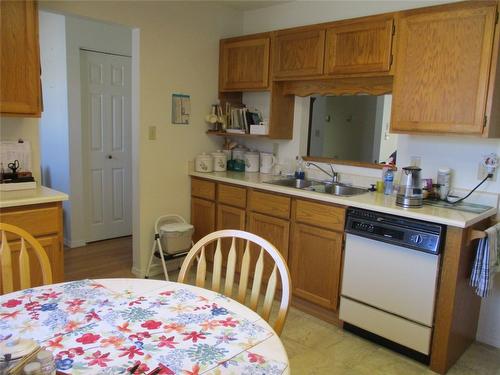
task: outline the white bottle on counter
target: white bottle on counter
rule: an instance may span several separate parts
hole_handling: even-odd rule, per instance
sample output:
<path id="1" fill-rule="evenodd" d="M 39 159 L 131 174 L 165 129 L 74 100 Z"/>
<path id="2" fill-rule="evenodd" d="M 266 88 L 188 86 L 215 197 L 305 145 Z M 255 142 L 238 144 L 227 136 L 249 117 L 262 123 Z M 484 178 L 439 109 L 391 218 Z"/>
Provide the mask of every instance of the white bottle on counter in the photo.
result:
<path id="1" fill-rule="evenodd" d="M 439 185 L 439 189 L 440 199 L 445 201 L 450 191 L 451 177 L 451 169 L 447 167 L 443 167 L 445 168 L 439 168 L 438 170 L 437 183 Z"/>

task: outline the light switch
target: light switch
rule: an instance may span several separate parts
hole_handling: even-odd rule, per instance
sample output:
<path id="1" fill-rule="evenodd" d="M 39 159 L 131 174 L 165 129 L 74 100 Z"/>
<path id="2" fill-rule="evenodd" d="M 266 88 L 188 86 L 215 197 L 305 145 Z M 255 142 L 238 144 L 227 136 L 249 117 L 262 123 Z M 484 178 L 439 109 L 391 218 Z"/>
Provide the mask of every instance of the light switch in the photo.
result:
<path id="1" fill-rule="evenodd" d="M 156 140 L 156 126 L 149 126 L 148 129 L 148 140 Z"/>

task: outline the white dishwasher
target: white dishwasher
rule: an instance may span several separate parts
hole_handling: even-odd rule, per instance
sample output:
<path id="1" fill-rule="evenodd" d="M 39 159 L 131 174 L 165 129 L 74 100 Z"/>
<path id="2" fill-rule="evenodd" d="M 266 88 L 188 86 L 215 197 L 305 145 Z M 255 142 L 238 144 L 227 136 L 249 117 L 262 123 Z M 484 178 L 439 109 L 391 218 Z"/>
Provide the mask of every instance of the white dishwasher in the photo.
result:
<path id="1" fill-rule="evenodd" d="M 444 227 L 437 224 L 359 209 L 349 208 L 347 212 L 345 250 L 339 318 L 346 322 L 345 327 L 357 333 L 370 333 L 366 337 L 374 339 L 381 338 L 380 342 L 403 352 L 426 363 L 430 351 L 439 265 L 439 255 L 444 233 Z"/>

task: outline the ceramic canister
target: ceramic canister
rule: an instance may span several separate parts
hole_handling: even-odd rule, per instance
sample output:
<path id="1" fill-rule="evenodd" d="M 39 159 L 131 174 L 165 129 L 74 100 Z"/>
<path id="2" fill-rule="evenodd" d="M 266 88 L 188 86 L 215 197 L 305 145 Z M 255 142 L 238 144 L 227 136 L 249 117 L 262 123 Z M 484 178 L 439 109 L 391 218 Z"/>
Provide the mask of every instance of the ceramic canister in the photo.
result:
<path id="1" fill-rule="evenodd" d="M 232 150 L 228 149 L 225 149 L 221 151 L 226 155 L 226 161 L 232 160 Z"/>
<path id="2" fill-rule="evenodd" d="M 244 157 L 245 163 L 245 171 L 248 172 L 259 172 L 259 153 L 250 151 L 245 153 Z"/>
<path id="3" fill-rule="evenodd" d="M 248 150 L 245 148 L 244 148 L 239 147 L 232 150 L 232 159 L 235 160 L 242 160 L 246 159 L 244 157 L 245 154 Z"/>
<path id="4" fill-rule="evenodd" d="M 206 153 L 202 153 L 198 155 L 197 155 L 195 159 L 195 171 L 200 172 L 213 172 L 214 167 L 214 163 L 213 158 L 212 156 Z"/>
<path id="5" fill-rule="evenodd" d="M 272 173 L 274 165 L 276 164 L 276 158 L 273 154 L 261 152 L 260 155 L 260 173 L 264 173 L 267 174 Z"/>
<path id="6" fill-rule="evenodd" d="M 226 154 L 220 150 L 216 150 L 218 151 L 211 153 L 214 163 L 214 171 L 226 171 L 227 161 Z"/>

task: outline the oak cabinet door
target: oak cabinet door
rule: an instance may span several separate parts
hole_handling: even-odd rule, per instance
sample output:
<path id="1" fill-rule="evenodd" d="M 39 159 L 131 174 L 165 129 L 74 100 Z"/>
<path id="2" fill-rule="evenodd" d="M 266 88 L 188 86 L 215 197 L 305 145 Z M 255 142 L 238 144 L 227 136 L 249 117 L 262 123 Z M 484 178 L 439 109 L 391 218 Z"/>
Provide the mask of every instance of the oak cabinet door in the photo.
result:
<path id="1" fill-rule="evenodd" d="M 292 228 L 293 234 L 292 242 L 290 252 L 292 287 L 293 293 L 299 297 L 316 304 L 332 310 L 337 310 L 339 293 L 342 252 L 342 242 L 343 234 L 340 232 L 335 232 L 322 229 L 303 224 L 294 224 Z"/>
<path id="2" fill-rule="evenodd" d="M 217 204 L 217 230 L 229 229 L 240 230 L 245 230 L 246 213 L 244 209 L 234 207 L 222 204 Z M 244 241 L 240 239 L 236 240 L 237 260 L 237 271 L 239 271 L 244 248 Z M 229 237 L 221 240 L 222 251 L 223 259 L 226 260 L 228 255 L 232 240 Z M 213 259 L 213 255 L 210 253 L 207 257 L 211 262 Z"/>
<path id="3" fill-rule="evenodd" d="M 269 241 L 282 255 L 286 263 L 288 259 L 289 232 L 290 224 L 288 220 L 273 217 L 253 212 L 248 212 L 247 231 L 257 235 Z M 264 258 L 264 265 L 263 280 L 267 280 L 271 274 L 274 263 L 271 257 L 266 254 Z M 253 258 L 251 262 L 253 271 L 255 262 L 260 250 L 255 247 L 252 252 L 252 256 Z M 281 285 L 281 284 L 278 276 L 278 284 Z"/>
<path id="4" fill-rule="evenodd" d="M 55 233 L 55 235 L 36 237 L 44 249 L 49 259 L 51 267 L 53 284 L 54 283 L 64 282 L 64 262 L 62 245 L 59 235 Z M 35 253 L 28 244 L 27 248 L 29 259 L 31 287 L 34 287 L 43 285 L 42 273 L 40 264 Z M 21 247 L 21 243 L 19 239 L 10 241 L 9 243 L 12 253 L 12 270 L 14 291 L 20 290 L 19 265 L 19 255 Z M 3 294 L 3 289 L 1 279 L 2 272 L 0 269 L 0 295 Z"/>
<path id="5" fill-rule="evenodd" d="M 379 72 L 389 72 L 391 64 L 392 43 L 393 25 L 393 19 L 392 16 L 386 19 L 370 21 L 362 21 L 354 23 L 343 24 L 328 28 L 326 32 L 325 53 L 325 74 L 331 75 L 340 74 L 368 73 Z"/>
<path id="6" fill-rule="evenodd" d="M 276 32 L 273 45 L 273 73 L 275 78 L 288 78 L 308 76 L 314 76 L 323 74 L 324 47 L 325 39 L 325 29 L 314 29 L 312 30 L 305 30 L 299 31 L 293 30 Z"/>
<path id="7" fill-rule="evenodd" d="M 40 116 L 41 106 L 40 67 L 38 36 L 38 14 L 36 2 L 32 1 L 0 1 L 0 114 L 13 115 Z"/>
<path id="8" fill-rule="evenodd" d="M 483 130 L 487 92 L 488 79 L 492 52 L 496 12 L 496 5 L 471 2 L 465 5 L 461 3 L 454 8 L 446 10 L 411 13 L 401 18 L 399 25 L 398 48 L 393 93 L 391 131 L 404 133 L 446 133 L 481 134 Z"/>
<path id="9" fill-rule="evenodd" d="M 267 89 L 269 85 L 269 69 L 270 37 L 264 37 L 233 41 L 221 40 L 220 45 L 220 91 L 227 91 L 250 90 L 259 89 Z"/>
<path id="10" fill-rule="evenodd" d="M 193 241 L 196 242 L 206 235 L 215 231 L 216 209 L 215 202 L 210 201 L 193 197 L 191 199 L 191 222 L 194 227 Z"/>

